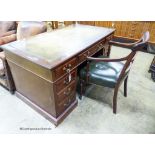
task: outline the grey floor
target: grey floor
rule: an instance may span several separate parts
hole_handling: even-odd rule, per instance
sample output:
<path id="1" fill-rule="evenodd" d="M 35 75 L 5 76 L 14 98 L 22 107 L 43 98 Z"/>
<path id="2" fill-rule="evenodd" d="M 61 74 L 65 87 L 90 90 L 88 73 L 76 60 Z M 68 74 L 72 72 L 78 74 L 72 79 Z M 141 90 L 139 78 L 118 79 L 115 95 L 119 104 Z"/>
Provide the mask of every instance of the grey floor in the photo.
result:
<path id="1" fill-rule="evenodd" d="M 113 91 L 112 89 L 100 87 L 92 86 L 89 87 L 85 97 L 80 101 L 77 108 L 57 127 L 56 127 L 28 106 L 14 95 L 11 95 L 8 91 L 1 87 L 0 88 L 0 133 L 155 133 L 155 83 L 151 80 L 150 75 L 148 71 L 149 66 L 153 58 L 153 55 L 141 52 L 140 51 L 137 55 L 136 59 L 131 71 L 128 83 L 128 96 L 126 99 L 123 95 L 123 87 L 121 87 L 118 96 L 118 111 L 117 115 L 114 115 L 111 108 Z M 117 47 L 112 47 L 111 57 L 119 57 L 124 56 L 128 54 L 129 50 Z"/>

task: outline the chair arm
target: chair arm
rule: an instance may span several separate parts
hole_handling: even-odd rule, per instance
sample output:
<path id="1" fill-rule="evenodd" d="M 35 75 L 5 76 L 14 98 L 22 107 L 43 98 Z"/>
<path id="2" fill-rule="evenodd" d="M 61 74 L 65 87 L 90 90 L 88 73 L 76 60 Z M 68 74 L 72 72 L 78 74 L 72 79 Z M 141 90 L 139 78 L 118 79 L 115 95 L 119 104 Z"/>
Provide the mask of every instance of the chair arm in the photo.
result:
<path id="1" fill-rule="evenodd" d="M 109 59 L 105 58 L 101 58 L 87 57 L 88 62 L 90 60 L 91 61 L 95 61 L 99 62 L 97 61 L 110 62 L 116 62 L 123 61 L 127 60 L 128 56 L 125 57 L 116 59 L 112 59 L 108 58 Z"/>
<path id="2" fill-rule="evenodd" d="M 120 46 L 131 47 L 136 44 L 140 42 L 142 40 L 139 40 L 133 43 L 123 43 L 121 42 L 109 41 L 110 46 L 111 45 L 116 45 Z"/>

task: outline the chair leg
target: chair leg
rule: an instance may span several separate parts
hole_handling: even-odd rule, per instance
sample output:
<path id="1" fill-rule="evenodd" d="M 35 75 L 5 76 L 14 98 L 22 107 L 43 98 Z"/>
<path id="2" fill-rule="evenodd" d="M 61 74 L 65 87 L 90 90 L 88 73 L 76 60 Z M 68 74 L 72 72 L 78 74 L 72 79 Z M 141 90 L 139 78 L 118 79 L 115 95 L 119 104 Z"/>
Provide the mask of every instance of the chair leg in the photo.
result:
<path id="1" fill-rule="evenodd" d="M 111 47 L 111 45 L 108 45 L 107 57 L 110 57 Z"/>
<path id="2" fill-rule="evenodd" d="M 85 94 L 86 90 L 86 81 L 85 81 L 81 79 L 80 80 L 80 91 L 79 98 L 81 101 L 83 94 Z"/>
<path id="3" fill-rule="evenodd" d="M 118 89 L 118 85 L 114 90 L 113 103 L 113 113 L 116 114 L 117 110 L 117 99 Z"/>
<path id="4" fill-rule="evenodd" d="M 127 97 L 127 85 L 128 77 L 126 77 L 126 79 L 124 81 L 124 96 Z"/>
<path id="5" fill-rule="evenodd" d="M 81 100 L 82 99 L 83 91 L 83 82 L 80 78 L 80 88 L 79 99 Z"/>

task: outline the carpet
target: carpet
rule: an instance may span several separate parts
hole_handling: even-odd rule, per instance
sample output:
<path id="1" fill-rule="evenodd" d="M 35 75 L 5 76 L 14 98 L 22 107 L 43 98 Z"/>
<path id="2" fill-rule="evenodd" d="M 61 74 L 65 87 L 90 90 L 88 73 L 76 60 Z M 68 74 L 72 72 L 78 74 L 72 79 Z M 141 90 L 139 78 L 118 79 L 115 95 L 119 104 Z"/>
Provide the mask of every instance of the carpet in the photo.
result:
<path id="1" fill-rule="evenodd" d="M 112 112 L 112 103 L 113 91 L 112 89 L 95 86 L 89 86 L 86 93 L 82 100 L 79 100 L 78 106 L 72 112 L 58 127 L 56 127 L 32 109 L 22 101 L 15 96 L 10 94 L 7 90 L 0 86 L 0 133 L 18 133 L 22 134 L 26 133 L 30 134 L 39 133 L 55 133 L 74 134 L 78 133 L 83 134 L 94 133 L 92 134 L 109 133 L 123 133 L 128 134 L 130 133 L 135 134 L 155 133 L 155 83 L 151 79 L 150 74 L 148 71 L 150 64 L 153 58 L 153 55 L 146 53 L 138 52 L 137 56 L 133 65 L 129 76 L 128 85 L 128 96 L 126 99 L 123 95 L 123 84 L 121 87 L 118 94 L 118 108 L 116 116 Z M 113 58 L 118 58 L 127 55 L 131 50 L 118 47 L 112 47 L 111 56 Z"/>

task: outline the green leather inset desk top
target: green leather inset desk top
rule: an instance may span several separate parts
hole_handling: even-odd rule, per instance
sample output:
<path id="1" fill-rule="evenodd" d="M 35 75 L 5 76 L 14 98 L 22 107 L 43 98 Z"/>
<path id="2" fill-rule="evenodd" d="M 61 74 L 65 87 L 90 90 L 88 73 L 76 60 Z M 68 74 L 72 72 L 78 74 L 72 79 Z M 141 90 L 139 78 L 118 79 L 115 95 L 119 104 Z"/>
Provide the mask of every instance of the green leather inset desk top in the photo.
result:
<path id="1" fill-rule="evenodd" d="M 5 50 L 5 51 L 14 53 L 36 63 L 48 68 L 51 68 L 55 66 L 59 63 L 66 60 L 75 55 L 79 52 L 90 46 L 94 43 L 103 38 L 107 36 L 115 31 L 114 29 L 99 27 L 93 26 L 89 26 L 77 24 L 78 25 L 73 25 L 66 27 L 62 29 L 55 30 L 51 32 L 48 32 L 34 36 L 28 39 L 17 41 L 7 44 L 1 47 Z"/>

